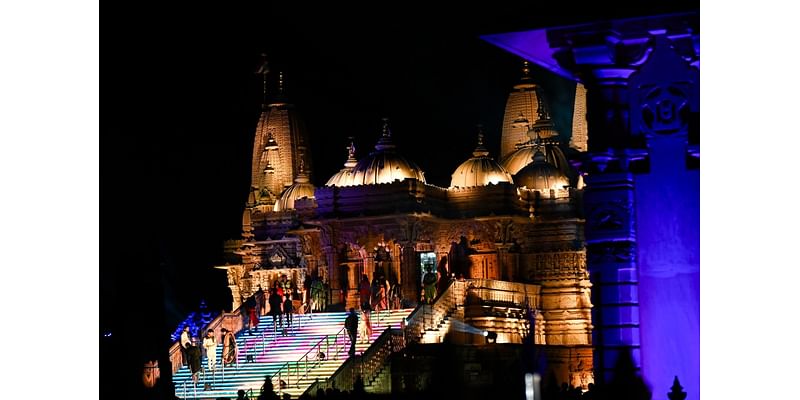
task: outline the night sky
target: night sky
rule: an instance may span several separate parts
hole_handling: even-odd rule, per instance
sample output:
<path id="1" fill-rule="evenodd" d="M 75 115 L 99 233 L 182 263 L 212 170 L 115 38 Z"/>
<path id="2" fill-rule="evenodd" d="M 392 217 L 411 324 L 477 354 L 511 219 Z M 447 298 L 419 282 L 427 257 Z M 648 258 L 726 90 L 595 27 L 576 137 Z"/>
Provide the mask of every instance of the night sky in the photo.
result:
<path id="1" fill-rule="evenodd" d="M 322 185 L 345 162 L 347 137 L 354 136 L 359 159 L 371 151 L 379 135 L 382 117 L 389 117 L 399 152 L 421 166 L 429 183 L 448 187 L 451 172 L 475 149 L 476 124 L 483 124 L 490 155 L 497 157 L 504 106 L 510 88 L 519 80 L 521 60 L 479 39 L 478 35 L 571 24 L 611 17 L 624 17 L 697 8 L 696 4 L 684 5 L 661 1 L 634 8 L 585 10 L 576 15 L 577 6 L 559 1 L 559 11 L 524 8 L 458 10 L 461 16 L 412 8 L 373 10 L 361 17 L 352 9 L 313 7 L 311 14 L 274 5 L 234 12 L 206 5 L 182 9 L 122 9 L 103 23 L 114 32 L 104 50 L 104 64 L 101 198 L 102 202 L 100 286 L 101 330 L 127 329 L 147 323 L 165 335 L 204 298 L 214 310 L 231 307 L 225 272 L 210 268 L 222 262 L 224 240 L 238 238 L 249 185 L 253 134 L 260 110 L 261 79 L 253 74 L 264 51 L 270 61 L 273 94 L 278 71 L 285 71 L 286 92 L 302 116 L 309 131 L 314 185 Z M 564 135 L 569 135 L 574 84 L 534 67 L 532 76 L 545 88 L 556 122 Z M 165 318 L 151 319 L 150 307 L 166 306 Z M 110 315 L 122 311 L 131 322 L 124 323 Z"/>

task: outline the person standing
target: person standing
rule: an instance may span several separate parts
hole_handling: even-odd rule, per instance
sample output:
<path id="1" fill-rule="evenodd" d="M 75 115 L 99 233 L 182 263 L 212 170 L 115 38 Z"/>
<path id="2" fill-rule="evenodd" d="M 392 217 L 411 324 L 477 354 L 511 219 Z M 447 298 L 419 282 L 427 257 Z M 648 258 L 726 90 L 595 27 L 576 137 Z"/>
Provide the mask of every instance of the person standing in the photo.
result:
<path id="1" fill-rule="evenodd" d="M 286 322 L 286 326 L 283 331 L 284 336 L 288 335 L 288 330 L 291 329 L 292 321 L 293 305 L 291 297 L 289 294 L 287 294 L 283 303 L 283 312 Z"/>
<path id="2" fill-rule="evenodd" d="M 222 338 L 223 348 L 223 364 L 230 364 L 234 363 L 237 359 L 237 346 L 235 337 L 232 332 L 228 331 L 226 328 L 222 328 L 222 332 L 223 336 Z"/>
<path id="3" fill-rule="evenodd" d="M 189 333 L 189 326 L 185 325 L 182 332 L 180 336 L 180 345 L 182 357 L 182 365 L 188 365 L 188 361 L 186 350 L 188 345 L 191 343 Z"/>
<path id="4" fill-rule="evenodd" d="M 345 321 L 345 328 L 348 334 L 351 344 L 348 354 L 351 356 L 355 356 L 355 348 L 357 336 L 358 321 L 358 317 L 355 312 L 354 308 L 350 308 L 350 312 Z"/>
<path id="5" fill-rule="evenodd" d="M 202 357 L 200 348 L 193 343 L 189 343 L 186 350 L 188 359 L 189 367 L 192 375 L 192 379 L 195 384 L 197 384 L 199 379 L 199 373 L 201 369 L 201 359 Z"/>
<path id="6" fill-rule="evenodd" d="M 424 292 L 425 302 L 431 304 L 434 300 L 436 296 L 437 288 L 436 289 L 437 279 L 436 274 L 432 272 L 432 266 L 426 266 L 426 272 L 423 278 Z"/>
<path id="7" fill-rule="evenodd" d="M 361 281 L 359 285 L 359 293 L 361 309 L 362 311 L 366 312 L 370 310 L 370 305 L 371 289 L 369 280 L 367 274 L 362 274 Z"/>
<path id="8" fill-rule="evenodd" d="M 260 317 L 264 315 L 265 309 L 265 294 L 260 284 L 259 284 L 255 293 L 256 311 L 256 315 Z"/>
<path id="9" fill-rule="evenodd" d="M 281 296 L 277 294 L 277 289 L 273 288 L 269 297 L 268 301 L 270 306 L 270 310 L 269 312 L 273 319 L 273 325 L 274 331 L 277 331 L 279 322 L 282 328 L 283 324 L 282 317 L 282 300 Z"/>
<path id="10" fill-rule="evenodd" d="M 209 329 L 206 336 L 203 340 L 202 344 L 206 351 L 206 355 L 208 359 L 208 365 L 210 370 L 214 372 L 217 360 L 216 355 L 217 345 L 216 340 L 213 329 Z"/>
<path id="11" fill-rule="evenodd" d="M 249 332 L 251 328 L 255 332 L 257 332 L 258 328 L 259 321 L 258 312 L 259 314 L 258 307 L 256 299 L 256 295 L 249 297 L 247 302 L 249 315 L 250 325 L 247 327 Z"/>

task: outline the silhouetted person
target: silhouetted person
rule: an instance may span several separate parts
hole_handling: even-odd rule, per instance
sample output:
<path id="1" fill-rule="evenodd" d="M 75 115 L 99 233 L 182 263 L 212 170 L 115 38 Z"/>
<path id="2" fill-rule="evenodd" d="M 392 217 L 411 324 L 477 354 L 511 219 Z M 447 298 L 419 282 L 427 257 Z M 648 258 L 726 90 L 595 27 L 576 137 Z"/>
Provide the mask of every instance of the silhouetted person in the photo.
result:
<path id="1" fill-rule="evenodd" d="M 351 357 L 355 355 L 355 348 L 357 336 L 358 321 L 358 317 L 355 312 L 354 308 L 350 308 L 350 312 L 345 321 L 345 328 L 351 341 L 351 345 L 348 353 Z"/>
<path id="2" fill-rule="evenodd" d="M 237 391 L 237 399 L 235 400 L 247 400 L 246 392 L 243 390 L 241 389 Z"/>
<path id="3" fill-rule="evenodd" d="M 423 278 L 424 297 L 425 297 L 424 301 L 427 303 L 433 303 L 437 293 L 437 285 L 436 287 L 437 279 L 436 274 L 432 270 L 431 266 L 426 266 L 426 272 Z"/>
<path id="4" fill-rule="evenodd" d="M 270 310 L 269 312 L 273 319 L 273 326 L 275 331 L 277 331 L 279 322 L 282 328 L 283 325 L 282 316 L 282 312 L 281 308 L 283 303 L 281 296 L 278 294 L 276 289 L 271 289 L 271 293 L 269 299 Z"/>
<path id="5" fill-rule="evenodd" d="M 199 373 L 201 369 L 202 354 L 200 348 L 193 343 L 190 343 L 186 349 L 189 367 L 192 374 L 192 379 L 196 384 L 199 379 Z"/>
<path id="6" fill-rule="evenodd" d="M 283 330 L 283 334 L 284 336 L 288 335 L 287 330 L 291 328 L 292 322 L 293 305 L 291 297 L 289 294 L 287 294 L 283 303 L 283 313 L 285 318 L 286 324 Z"/>
<path id="7" fill-rule="evenodd" d="M 271 376 L 267 375 L 266 374 L 264 383 L 261 389 L 261 393 L 258 397 L 258 400 L 281 400 L 278 396 L 274 391 L 272 380 Z"/>
<path id="8" fill-rule="evenodd" d="M 614 368 L 613 377 L 603 392 L 603 398 L 618 400 L 650 400 L 652 395 L 642 378 L 637 375 L 632 356 L 629 350 L 620 350 L 619 355 Z"/>
<path id="9" fill-rule="evenodd" d="M 362 311 L 366 311 L 370 310 L 370 298 L 372 293 L 368 277 L 366 274 L 363 274 L 361 280 L 359 284 L 359 290 L 360 306 Z"/>
<path id="10" fill-rule="evenodd" d="M 262 285 L 258 285 L 258 289 L 255 293 L 256 309 L 258 317 L 265 314 L 266 304 L 266 296 L 261 286 Z"/>

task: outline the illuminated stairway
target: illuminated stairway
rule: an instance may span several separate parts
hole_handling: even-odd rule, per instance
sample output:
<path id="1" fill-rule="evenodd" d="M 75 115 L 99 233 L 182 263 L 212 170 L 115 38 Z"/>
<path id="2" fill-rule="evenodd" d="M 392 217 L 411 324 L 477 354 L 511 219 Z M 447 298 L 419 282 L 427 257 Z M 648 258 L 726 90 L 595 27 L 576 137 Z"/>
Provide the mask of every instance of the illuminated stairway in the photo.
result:
<path id="1" fill-rule="evenodd" d="M 272 335 L 273 329 L 272 318 L 268 316 L 261 317 L 258 329 L 258 334 L 248 335 L 246 331 L 239 332 L 236 337 L 239 350 L 239 366 L 226 366 L 223 374 L 221 366 L 222 354 L 222 345 L 217 346 L 217 366 L 211 390 L 204 390 L 204 382 L 212 383 L 212 376 L 207 367 L 207 359 L 203 359 L 205 377 L 201 376 L 197 388 L 193 385 L 188 368 L 183 366 L 173 377 L 177 397 L 184 398 L 215 399 L 219 397 L 236 398 L 236 394 L 239 389 L 252 390 L 253 397 L 257 396 L 264 381 L 265 374 L 272 376 L 278 393 L 278 373 L 289 386 L 282 391 L 292 394 L 292 398 L 297 398 L 316 379 L 323 380 L 333 374 L 346 359 L 350 341 L 342 330 L 347 313 L 338 311 L 337 313 L 314 313 L 310 320 L 308 315 L 295 315 L 295 330 L 291 336 Z M 373 331 L 370 343 L 374 341 L 389 324 L 393 328 L 401 328 L 401 322 L 412 311 L 411 309 L 383 311 L 379 323 L 374 312 L 372 317 Z M 321 340 L 323 348 L 329 349 L 325 359 L 321 361 L 316 357 Z M 358 353 L 363 352 L 370 344 L 365 343 L 355 346 Z M 255 354 L 255 362 L 246 362 L 247 354 Z M 303 355 L 308 355 L 308 362 L 296 363 Z"/>

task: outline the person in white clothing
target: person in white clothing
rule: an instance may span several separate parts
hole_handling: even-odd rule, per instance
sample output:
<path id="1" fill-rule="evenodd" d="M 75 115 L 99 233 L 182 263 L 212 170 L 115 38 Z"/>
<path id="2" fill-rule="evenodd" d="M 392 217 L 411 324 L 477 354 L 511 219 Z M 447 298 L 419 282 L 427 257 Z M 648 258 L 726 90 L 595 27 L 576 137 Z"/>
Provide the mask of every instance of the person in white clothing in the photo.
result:
<path id="1" fill-rule="evenodd" d="M 216 361 L 216 351 L 217 347 L 216 340 L 214 334 L 214 329 L 207 330 L 207 336 L 203 340 L 203 347 L 205 348 L 208 360 L 209 369 L 213 371 L 215 369 Z"/>
<path id="2" fill-rule="evenodd" d="M 191 343 L 189 333 L 189 325 L 185 325 L 179 339 L 180 343 L 182 357 L 182 361 L 183 365 L 188 365 L 187 361 L 188 359 L 187 355 L 186 350 Z"/>

